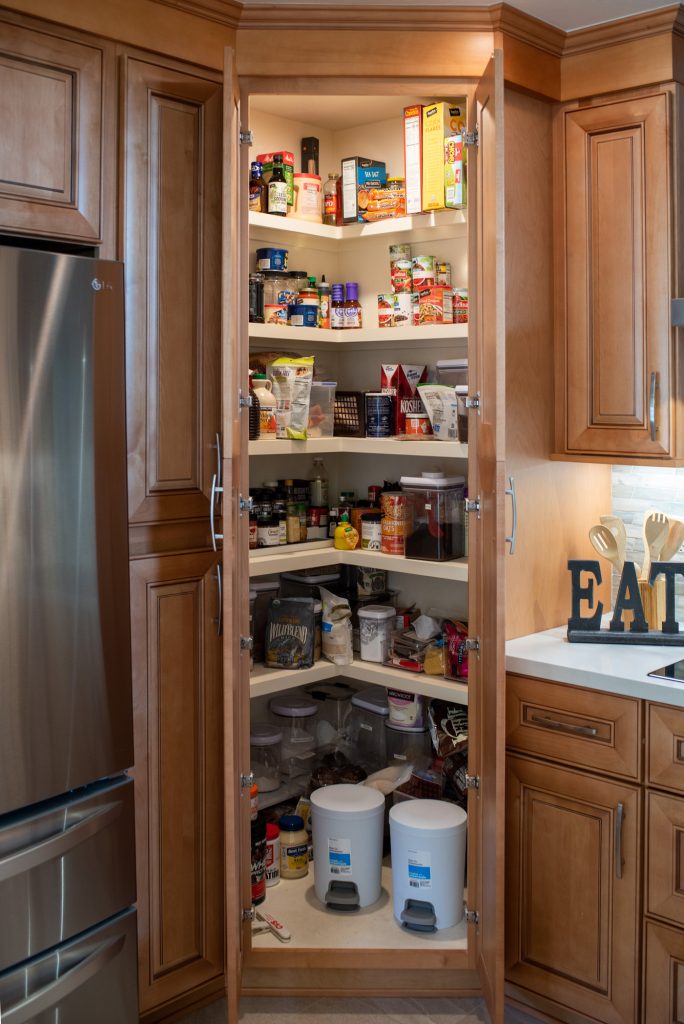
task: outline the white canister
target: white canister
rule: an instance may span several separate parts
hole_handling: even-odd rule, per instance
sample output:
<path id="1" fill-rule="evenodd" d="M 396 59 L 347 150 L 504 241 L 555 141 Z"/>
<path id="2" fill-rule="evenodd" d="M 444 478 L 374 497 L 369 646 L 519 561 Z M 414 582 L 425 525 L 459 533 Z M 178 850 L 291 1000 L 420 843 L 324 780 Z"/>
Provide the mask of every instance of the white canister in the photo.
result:
<path id="1" fill-rule="evenodd" d="M 319 175 L 304 173 L 296 173 L 293 177 L 294 203 L 287 213 L 292 217 L 318 223 L 322 223 L 323 218 L 322 211 L 323 196 L 321 179 Z"/>
<path id="2" fill-rule="evenodd" d="M 315 894 L 320 902 L 330 907 L 348 910 L 371 905 L 381 897 L 381 884 L 383 828 L 385 798 L 379 791 L 362 785 L 337 784 L 314 790 L 311 796 L 311 816 L 313 841 Z"/>
<path id="3" fill-rule="evenodd" d="M 395 608 L 378 605 L 368 605 L 359 609 L 360 643 L 360 656 L 362 660 L 384 663 L 389 655 L 390 640 L 395 616 Z"/>
<path id="4" fill-rule="evenodd" d="M 467 816 L 464 810 L 446 801 L 417 799 L 402 802 L 393 806 L 389 813 L 392 871 L 393 917 L 408 930 L 433 931 L 455 926 L 463 917 Z"/>

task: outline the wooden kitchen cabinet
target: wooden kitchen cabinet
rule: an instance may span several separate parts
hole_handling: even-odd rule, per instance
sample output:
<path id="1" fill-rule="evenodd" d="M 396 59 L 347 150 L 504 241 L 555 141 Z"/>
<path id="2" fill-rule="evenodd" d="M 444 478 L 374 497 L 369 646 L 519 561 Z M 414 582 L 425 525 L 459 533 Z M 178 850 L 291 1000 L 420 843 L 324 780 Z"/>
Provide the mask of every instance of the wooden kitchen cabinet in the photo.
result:
<path id="1" fill-rule="evenodd" d="M 644 995 L 642 1020 L 648 1024 L 684 1024 L 684 931 L 649 921 L 645 925 L 644 942 Z"/>
<path id="2" fill-rule="evenodd" d="M 674 92 L 666 87 L 587 102 L 577 102 L 561 107 L 555 124 L 556 236 L 556 445 L 557 454 L 633 461 L 681 458 L 681 413 L 677 408 L 681 363 L 677 358 L 670 306 L 675 295 L 676 191 Z"/>
<path id="3" fill-rule="evenodd" d="M 0 23 L 0 123 L 3 129 L 0 150 L 0 232 L 24 236 L 35 236 L 96 246 L 102 238 L 103 125 L 113 129 L 114 118 L 110 116 L 107 80 L 114 61 L 112 45 L 95 39 L 84 43 L 48 24 L 42 31 L 3 19 Z"/>

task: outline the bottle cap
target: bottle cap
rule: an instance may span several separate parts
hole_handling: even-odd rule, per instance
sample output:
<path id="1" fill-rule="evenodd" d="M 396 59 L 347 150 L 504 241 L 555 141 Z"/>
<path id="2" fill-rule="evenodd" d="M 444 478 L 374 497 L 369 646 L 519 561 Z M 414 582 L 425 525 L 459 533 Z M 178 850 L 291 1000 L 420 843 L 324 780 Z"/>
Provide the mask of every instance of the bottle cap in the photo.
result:
<path id="1" fill-rule="evenodd" d="M 307 279 L 311 288 L 316 288 L 316 279 L 315 275 L 309 275 Z"/>
<path id="2" fill-rule="evenodd" d="M 348 282 L 346 285 L 346 290 L 347 300 L 358 301 L 358 289 L 359 287 L 357 282 Z"/>
<path id="3" fill-rule="evenodd" d="M 263 165 L 257 161 L 251 162 L 251 170 L 253 174 L 257 171 L 260 176 L 263 169 Z"/>
<path id="4" fill-rule="evenodd" d="M 332 284 L 332 297 L 333 301 L 344 301 L 344 285 L 340 284 Z"/>

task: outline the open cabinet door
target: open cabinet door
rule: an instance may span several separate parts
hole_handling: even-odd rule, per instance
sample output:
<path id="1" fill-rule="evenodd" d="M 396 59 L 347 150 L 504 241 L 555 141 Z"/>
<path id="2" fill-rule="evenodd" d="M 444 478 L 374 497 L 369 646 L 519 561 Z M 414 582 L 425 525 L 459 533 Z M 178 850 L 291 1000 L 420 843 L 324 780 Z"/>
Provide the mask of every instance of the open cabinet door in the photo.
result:
<path id="1" fill-rule="evenodd" d="M 477 967 L 493 1024 L 503 1022 L 503 953 L 504 917 L 503 866 L 504 846 L 504 701 L 505 697 L 504 646 L 505 447 L 504 428 L 505 362 L 503 120 L 503 54 L 496 50 L 475 93 L 475 117 L 479 136 L 478 145 L 469 148 L 469 255 L 471 306 L 469 355 L 469 393 L 480 392 L 480 407 L 469 414 L 469 497 L 480 501 L 480 513 L 470 512 L 469 584 L 470 634 L 479 639 L 479 653 L 471 653 L 469 742 L 471 750 L 470 770 L 479 776 L 479 789 L 469 791 L 470 842 L 476 844 L 469 862 L 475 865 L 475 878 L 468 879 L 468 906 L 480 918 L 468 935 L 475 947 Z"/>
<path id="2" fill-rule="evenodd" d="M 240 201 L 246 155 L 241 154 L 240 137 L 240 105 L 234 50 L 225 50 L 224 81 L 222 292 L 222 370 L 223 476 L 222 483 L 224 688 L 223 726 L 225 813 L 226 949 L 225 970 L 229 1024 L 237 1024 L 238 1017 L 244 931 L 242 909 L 251 907 L 249 860 L 249 788 L 242 785 L 243 777 L 249 774 L 249 651 L 239 640 L 249 635 L 248 587 L 248 516 L 240 512 L 240 495 L 248 495 L 248 409 L 240 404 L 240 393 L 247 394 L 246 324 L 247 260 L 240 257 L 247 230 L 247 204 Z"/>

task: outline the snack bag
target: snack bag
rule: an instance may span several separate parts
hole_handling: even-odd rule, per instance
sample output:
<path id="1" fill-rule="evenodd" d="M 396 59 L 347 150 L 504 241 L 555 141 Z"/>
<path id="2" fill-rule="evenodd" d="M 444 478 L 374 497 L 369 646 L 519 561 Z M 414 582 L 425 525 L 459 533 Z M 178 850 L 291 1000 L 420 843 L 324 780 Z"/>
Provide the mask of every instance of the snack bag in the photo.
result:
<path id="1" fill-rule="evenodd" d="M 351 619 L 351 609 L 349 603 L 346 599 L 333 594 L 324 587 L 319 587 L 322 604 L 322 655 L 337 665 L 351 665 L 353 660 L 353 635 Z"/>
<path id="2" fill-rule="evenodd" d="M 275 412 L 276 420 L 276 438 L 304 440 L 307 438 L 311 385 L 313 377 L 314 356 L 296 358 L 282 357 L 276 359 L 268 366 L 268 374 L 272 382 L 272 391 L 277 403 Z"/>

